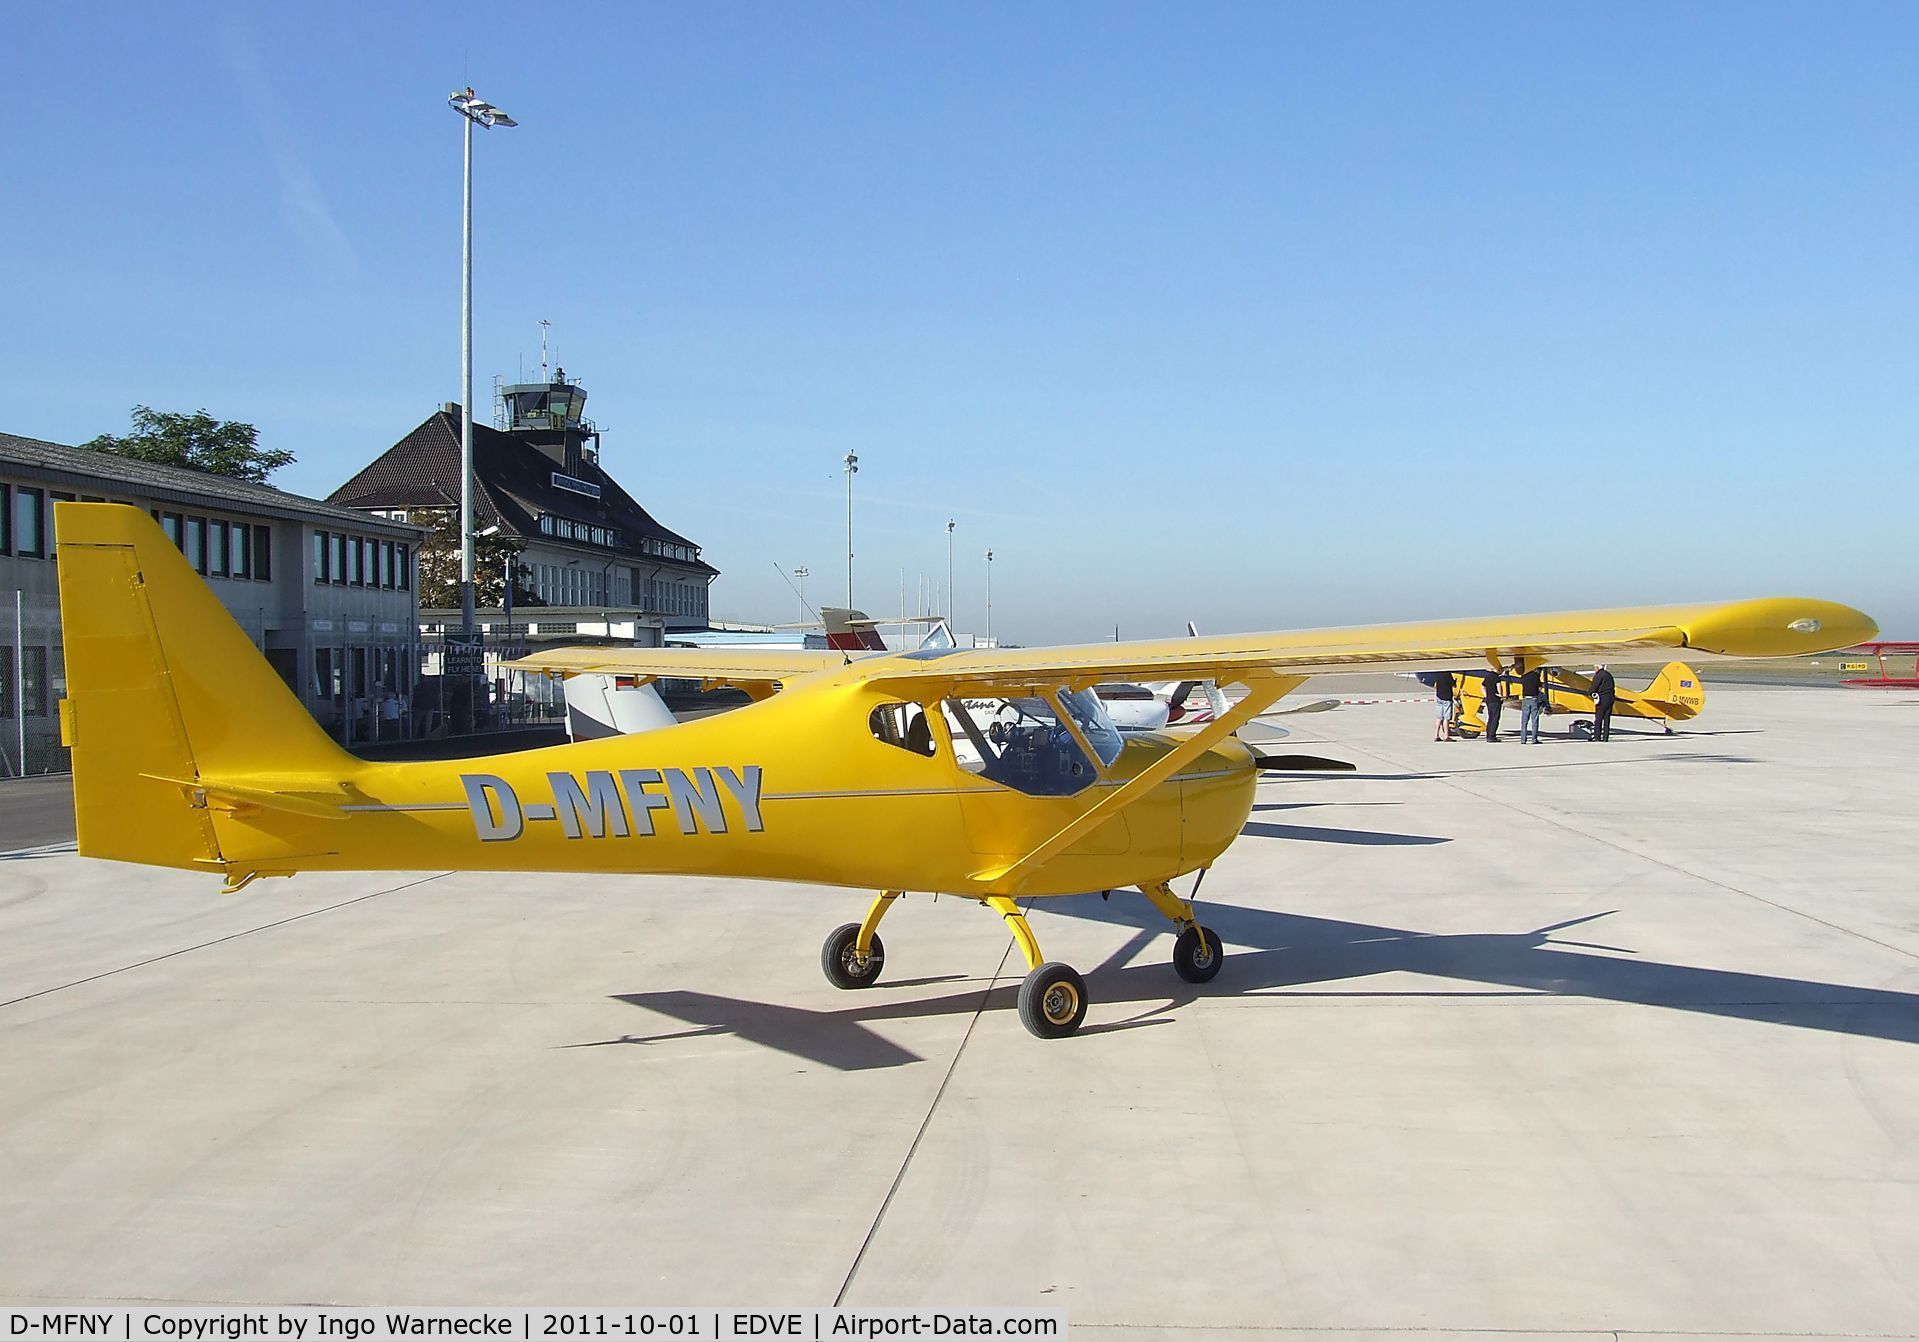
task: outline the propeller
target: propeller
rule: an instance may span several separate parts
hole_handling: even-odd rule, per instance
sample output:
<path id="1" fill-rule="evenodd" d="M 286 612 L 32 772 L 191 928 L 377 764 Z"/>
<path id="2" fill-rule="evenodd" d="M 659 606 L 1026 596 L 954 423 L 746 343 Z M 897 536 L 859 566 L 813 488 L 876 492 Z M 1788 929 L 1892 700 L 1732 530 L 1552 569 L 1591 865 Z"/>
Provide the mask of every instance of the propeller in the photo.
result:
<path id="1" fill-rule="evenodd" d="M 1353 771 L 1357 768 L 1352 762 L 1305 754 L 1270 755 L 1255 752 L 1255 766 L 1262 771 L 1283 771 L 1290 772 L 1313 771 Z"/>

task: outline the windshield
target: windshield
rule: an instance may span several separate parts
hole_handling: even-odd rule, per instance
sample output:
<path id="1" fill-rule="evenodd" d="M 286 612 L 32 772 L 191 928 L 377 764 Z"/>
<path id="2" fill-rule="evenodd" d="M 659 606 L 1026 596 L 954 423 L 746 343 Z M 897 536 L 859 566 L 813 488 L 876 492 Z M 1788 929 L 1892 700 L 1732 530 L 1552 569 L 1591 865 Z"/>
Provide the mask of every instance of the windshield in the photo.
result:
<path id="1" fill-rule="evenodd" d="M 947 700 L 944 706 L 953 739 L 956 762 L 963 768 L 1002 785 L 1035 796 L 1068 796 L 1079 792 L 1096 781 L 1096 768 L 1060 719 L 1048 699 L 1036 697 L 999 698 L 971 697 Z M 1104 730 L 1117 738 L 1108 721 Z"/>
<path id="2" fill-rule="evenodd" d="M 1087 689 L 1060 693 L 1060 702 L 1098 756 L 1102 765 L 1110 765 L 1117 759 L 1123 747 L 1123 739 L 1096 692 Z"/>

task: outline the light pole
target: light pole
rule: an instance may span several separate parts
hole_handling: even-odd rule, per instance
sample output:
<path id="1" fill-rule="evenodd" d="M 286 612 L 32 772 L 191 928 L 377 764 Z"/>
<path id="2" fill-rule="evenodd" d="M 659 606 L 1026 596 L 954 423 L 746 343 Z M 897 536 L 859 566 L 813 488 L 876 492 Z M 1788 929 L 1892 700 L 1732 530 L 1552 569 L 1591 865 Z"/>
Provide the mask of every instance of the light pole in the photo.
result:
<path id="1" fill-rule="evenodd" d="M 476 124 L 484 128 L 518 125 L 513 119 L 498 108 L 478 98 L 471 87 L 449 94 L 448 102 L 463 118 L 464 158 L 462 300 L 462 345 L 461 506 L 460 531 L 462 540 L 461 563 L 462 630 L 471 631 L 474 621 L 473 463 L 472 446 L 472 130 Z"/>
<path id="2" fill-rule="evenodd" d="M 954 539 L 955 521 L 949 518 L 945 527 L 948 538 L 948 580 L 945 604 L 947 608 L 946 613 L 949 619 L 954 618 L 953 578 L 954 572 Z"/>
<path id="3" fill-rule="evenodd" d="M 798 593 L 800 605 L 800 619 L 803 624 L 806 620 L 808 609 L 804 593 L 804 585 L 806 578 L 811 575 L 809 568 L 805 566 L 794 567 L 793 574 L 798 583 Z"/>
<path id="4" fill-rule="evenodd" d="M 854 558 L 853 537 L 853 477 L 858 471 L 858 457 L 854 451 L 849 450 L 844 460 L 847 485 L 847 604 L 850 609 L 853 605 L 853 562 Z"/>
<path id="5" fill-rule="evenodd" d="M 991 567 L 994 556 L 993 551 L 989 549 L 985 553 L 986 569 L 985 600 L 986 621 L 985 636 L 989 647 L 996 646 L 993 640 L 991 620 L 992 616 L 991 591 Z"/>

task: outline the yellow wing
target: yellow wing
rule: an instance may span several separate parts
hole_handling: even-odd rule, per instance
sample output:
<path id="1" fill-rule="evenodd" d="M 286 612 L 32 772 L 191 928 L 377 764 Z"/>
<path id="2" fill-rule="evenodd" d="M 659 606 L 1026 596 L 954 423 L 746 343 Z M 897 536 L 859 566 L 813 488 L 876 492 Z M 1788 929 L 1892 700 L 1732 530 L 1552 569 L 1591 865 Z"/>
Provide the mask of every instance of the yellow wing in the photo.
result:
<path id="1" fill-rule="evenodd" d="M 1419 671 L 1478 666 L 1598 661 L 1664 660 L 1679 648 L 1692 658 L 1785 656 L 1829 651 L 1871 638 L 1878 628 L 1870 618 L 1850 607 L 1813 599 L 1769 598 L 1707 605 L 1640 608 L 1027 649 L 927 650 L 874 659 L 868 680 L 897 685 L 949 683 L 1014 689 L 1069 682 L 1077 686 L 1117 679 L 1212 679 L 1224 682 L 1261 675 L 1313 676 L 1345 673 Z"/>
<path id="2" fill-rule="evenodd" d="M 696 680 L 712 685 L 762 686 L 787 682 L 812 673 L 843 668 L 848 660 L 843 652 L 823 650 L 672 648 L 635 648 L 576 646 L 541 651 L 505 664 L 512 669 L 568 675 L 590 673 L 653 678 L 663 677 Z"/>

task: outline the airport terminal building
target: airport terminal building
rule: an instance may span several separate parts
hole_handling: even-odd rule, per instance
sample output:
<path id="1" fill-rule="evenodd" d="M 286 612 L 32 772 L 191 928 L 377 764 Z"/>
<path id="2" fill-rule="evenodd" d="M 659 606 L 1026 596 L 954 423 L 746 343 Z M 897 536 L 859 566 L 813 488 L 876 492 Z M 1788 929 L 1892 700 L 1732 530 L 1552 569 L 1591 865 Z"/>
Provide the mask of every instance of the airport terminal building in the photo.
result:
<path id="1" fill-rule="evenodd" d="M 697 543 L 661 524 L 606 470 L 600 458 L 598 429 L 584 416 L 586 390 L 559 371 L 551 381 L 503 387 L 499 428 L 473 423 L 474 523 L 476 531 L 500 530 L 524 544 L 517 561 L 521 588 L 533 607 L 515 612 L 532 636 L 588 635 L 583 623 L 606 627 L 605 638 L 657 646 L 670 631 L 707 625 L 709 588 L 719 571 L 704 561 Z M 449 402 L 330 495 L 328 502 L 393 520 L 426 521 L 460 507 L 460 407 Z"/>
<path id="2" fill-rule="evenodd" d="M 422 533 L 418 527 L 282 491 L 271 486 L 0 433 L 0 662 L 0 776 L 63 771 L 66 752 L 58 746 L 57 702 L 66 691 L 55 554 L 55 501 L 120 501 L 148 510 L 319 722 L 344 739 L 365 739 L 365 706 L 388 694 L 410 701 L 417 668 L 416 550 Z"/>

